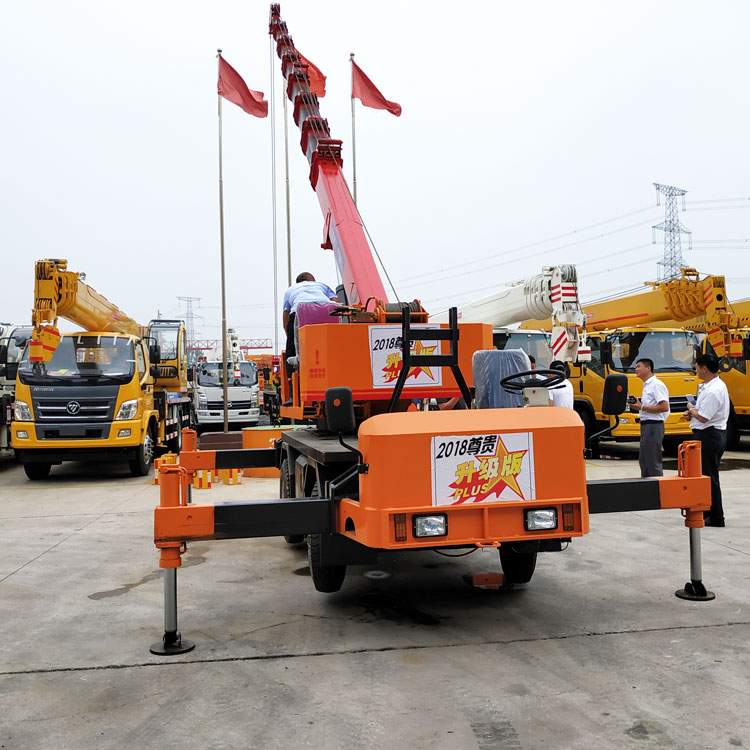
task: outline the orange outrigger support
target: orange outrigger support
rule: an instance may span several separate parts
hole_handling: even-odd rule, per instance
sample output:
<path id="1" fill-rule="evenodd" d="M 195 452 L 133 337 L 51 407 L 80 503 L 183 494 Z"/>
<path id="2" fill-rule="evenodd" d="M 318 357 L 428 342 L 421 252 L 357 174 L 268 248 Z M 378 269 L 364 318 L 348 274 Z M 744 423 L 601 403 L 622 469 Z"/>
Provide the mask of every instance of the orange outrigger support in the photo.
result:
<path id="1" fill-rule="evenodd" d="M 262 537 L 304 534 L 336 533 L 336 516 L 334 502 L 327 497 L 278 498 L 261 501 L 206 504 L 192 504 L 190 494 L 192 480 L 197 469 L 260 467 L 276 465 L 274 449 L 252 449 L 217 451 L 198 451 L 196 432 L 184 429 L 180 465 L 161 465 L 160 470 L 160 505 L 155 509 L 154 542 L 160 553 L 159 566 L 165 570 L 164 587 L 165 623 L 163 640 L 151 645 L 151 652 L 160 655 L 175 655 L 192 650 L 196 644 L 181 638 L 177 625 L 177 588 L 176 571 L 189 542 L 221 539 Z M 706 589 L 702 581 L 700 530 L 704 525 L 703 512 L 710 509 L 710 478 L 701 475 L 701 444 L 695 440 L 681 444 L 678 455 L 678 476 L 670 477 L 624 480 L 600 480 L 586 482 L 589 514 L 667 509 L 680 509 L 689 530 L 690 558 L 690 581 L 674 593 L 677 597 L 694 601 L 711 601 L 716 596 Z"/>

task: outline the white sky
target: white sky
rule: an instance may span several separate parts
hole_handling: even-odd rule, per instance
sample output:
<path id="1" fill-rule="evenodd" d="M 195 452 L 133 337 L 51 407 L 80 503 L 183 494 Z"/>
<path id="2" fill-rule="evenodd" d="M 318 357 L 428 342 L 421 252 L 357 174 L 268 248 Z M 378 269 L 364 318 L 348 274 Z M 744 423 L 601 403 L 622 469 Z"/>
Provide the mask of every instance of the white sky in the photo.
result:
<path id="1" fill-rule="evenodd" d="M 334 137 L 344 140 L 345 174 L 351 176 L 350 52 L 386 97 L 403 105 L 401 118 L 357 105 L 358 206 L 401 299 L 419 298 L 433 312 L 488 294 L 496 287 L 538 272 L 543 264 L 576 263 L 584 301 L 655 279 L 663 250 L 661 232 L 652 246 L 650 226 L 665 218 L 651 183 L 660 182 L 687 189 L 688 210 L 679 219 L 693 231 L 693 251 L 683 241 L 684 260 L 704 272 L 727 275 L 730 300 L 750 296 L 750 152 L 748 148 L 750 46 L 747 41 L 750 7 L 746 2 L 587 2 L 476 0 L 471 3 L 381 0 L 377 3 L 285 0 L 280 9 L 298 48 L 328 75 L 328 94 L 320 103 Z M 0 185 L 2 269 L 1 320 L 30 321 L 35 259 L 67 257 L 70 270 L 85 271 L 90 284 L 143 324 L 156 315 L 182 316 L 178 295 L 201 297 L 197 334 L 218 339 L 220 324 L 216 47 L 255 90 L 270 91 L 269 2 L 132 1 L 127 3 L 30 1 L 4 4 L 0 41 Z M 272 220 L 270 119 L 260 120 L 224 103 L 224 172 L 228 321 L 244 337 L 274 337 Z M 320 249 L 323 222 L 294 124 L 289 121 L 293 275 L 305 269 L 335 287 L 336 275 L 331 253 Z M 274 55 L 277 111 L 278 289 L 280 302 L 287 281 L 280 67 Z"/>

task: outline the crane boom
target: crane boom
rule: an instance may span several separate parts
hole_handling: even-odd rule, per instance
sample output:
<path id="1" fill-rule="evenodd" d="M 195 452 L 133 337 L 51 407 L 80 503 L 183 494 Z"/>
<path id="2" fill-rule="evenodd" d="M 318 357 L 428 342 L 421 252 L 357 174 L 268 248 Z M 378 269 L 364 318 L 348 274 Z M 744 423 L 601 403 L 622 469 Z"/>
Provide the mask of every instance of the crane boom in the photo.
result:
<path id="1" fill-rule="evenodd" d="M 323 249 L 332 249 L 344 289 L 347 304 L 365 304 L 370 297 L 387 302 L 386 292 L 366 238 L 360 216 L 343 175 L 341 153 L 342 141 L 331 138 L 327 121 L 321 116 L 317 96 L 310 91 L 306 65 L 301 60 L 285 23 L 280 19 L 280 4 L 271 4 L 269 33 L 276 42 L 277 53 L 282 62 L 282 72 L 287 83 L 287 96 L 292 103 L 294 120 L 301 132 L 301 147 L 310 165 L 310 180 L 318 198 L 324 218 Z"/>
<path id="2" fill-rule="evenodd" d="M 730 313 L 726 295 L 726 285 L 724 276 L 700 276 L 696 269 L 682 268 L 681 277 L 659 282 L 645 282 L 651 289 L 645 292 L 587 305 L 583 308 L 586 318 L 586 326 L 589 331 L 604 331 L 633 326 L 648 326 L 669 321 L 679 324 L 701 317 L 704 322 L 704 328 L 718 356 L 732 356 L 736 348 L 730 330 L 736 328 L 737 318 Z M 550 320 L 536 320 L 523 322 L 521 328 L 545 328 L 552 324 Z"/>
<path id="3" fill-rule="evenodd" d="M 554 355 L 569 361 L 588 361 L 591 355 L 585 345 L 585 318 L 579 302 L 576 269 L 574 265 L 544 266 L 542 273 L 509 285 L 490 295 L 457 308 L 460 322 L 481 322 L 490 324 L 495 329 L 512 325 L 529 319 L 550 316 L 553 330 L 552 340 Z M 430 316 L 430 322 L 447 322 L 449 316 L 445 312 Z"/>
<path id="4" fill-rule="evenodd" d="M 67 259 L 44 259 L 35 263 L 35 287 L 32 323 L 34 327 L 30 344 L 30 360 L 47 362 L 51 360 L 60 338 L 56 322 L 61 316 L 88 331 L 124 333 L 140 337 L 144 335 L 144 328 L 84 282 L 85 275 L 67 270 Z"/>

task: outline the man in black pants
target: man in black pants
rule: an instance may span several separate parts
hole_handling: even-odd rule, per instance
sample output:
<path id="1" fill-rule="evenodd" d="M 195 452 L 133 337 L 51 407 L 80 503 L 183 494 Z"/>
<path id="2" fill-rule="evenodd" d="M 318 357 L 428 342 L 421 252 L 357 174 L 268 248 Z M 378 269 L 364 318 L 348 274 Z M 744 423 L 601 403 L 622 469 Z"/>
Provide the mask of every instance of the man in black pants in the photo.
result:
<path id="1" fill-rule="evenodd" d="M 716 355 L 701 354 L 697 356 L 695 369 L 698 376 L 704 382 L 700 389 L 695 405 L 689 405 L 683 416 L 691 419 L 691 428 L 696 439 L 701 442 L 702 456 L 702 473 L 711 479 L 711 511 L 704 514 L 706 526 L 724 527 L 725 523 L 719 477 L 719 466 L 726 442 L 726 429 L 730 408 L 730 402 L 726 386 L 718 375 L 719 364 Z"/>

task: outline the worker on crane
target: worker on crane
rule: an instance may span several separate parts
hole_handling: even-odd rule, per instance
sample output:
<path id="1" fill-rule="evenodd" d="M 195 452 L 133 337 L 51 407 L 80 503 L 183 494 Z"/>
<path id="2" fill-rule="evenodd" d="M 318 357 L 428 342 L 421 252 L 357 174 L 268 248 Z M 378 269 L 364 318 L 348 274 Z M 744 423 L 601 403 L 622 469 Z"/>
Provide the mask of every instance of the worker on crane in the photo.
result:
<path id="1" fill-rule="evenodd" d="M 330 302 L 329 301 L 339 302 L 335 292 L 323 282 L 317 282 L 312 274 L 308 272 L 302 272 L 296 277 L 295 284 L 288 288 L 283 298 L 283 323 L 287 336 L 285 355 L 287 359 L 296 355 L 296 347 L 294 331 L 297 308 L 300 303 Z"/>

